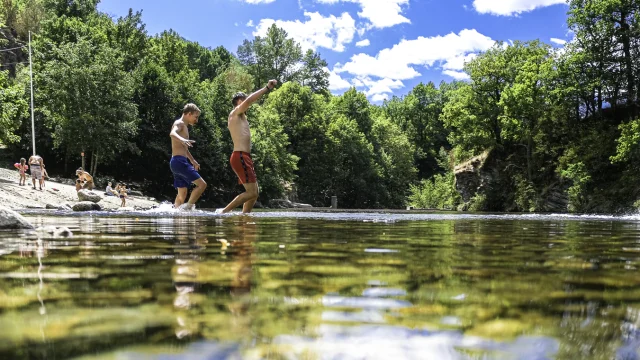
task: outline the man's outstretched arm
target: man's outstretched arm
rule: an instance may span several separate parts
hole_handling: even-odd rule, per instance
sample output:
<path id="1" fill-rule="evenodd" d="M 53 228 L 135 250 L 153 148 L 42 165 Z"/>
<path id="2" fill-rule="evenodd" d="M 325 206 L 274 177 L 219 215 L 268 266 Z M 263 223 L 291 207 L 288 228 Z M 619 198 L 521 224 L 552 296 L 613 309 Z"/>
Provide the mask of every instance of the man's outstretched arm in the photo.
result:
<path id="1" fill-rule="evenodd" d="M 239 105 L 234 109 L 234 112 L 239 113 L 244 113 L 254 102 L 258 100 L 261 96 L 270 91 L 276 86 L 277 82 L 276 80 L 270 80 L 267 85 L 263 88 L 255 92 L 248 96 L 246 100 L 245 100 Z"/>

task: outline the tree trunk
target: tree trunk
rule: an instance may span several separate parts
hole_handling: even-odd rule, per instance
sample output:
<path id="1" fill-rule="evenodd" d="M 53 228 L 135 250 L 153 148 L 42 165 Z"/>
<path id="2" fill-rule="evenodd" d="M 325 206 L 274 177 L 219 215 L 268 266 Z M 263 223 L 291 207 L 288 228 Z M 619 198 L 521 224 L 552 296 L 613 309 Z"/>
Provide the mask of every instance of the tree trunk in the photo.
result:
<path id="1" fill-rule="evenodd" d="M 635 111 L 634 107 L 636 98 L 635 93 L 635 82 L 633 72 L 633 65 L 631 52 L 630 35 L 630 27 L 626 20 L 627 14 L 624 10 L 621 13 L 620 25 L 621 29 L 621 38 L 624 54 L 625 72 L 627 80 L 627 105 L 631 107 L 631 116 L 635 116 Z"/>
<path id="2" fill-rule="evenodd" d="M 64 168 L 63 172 L 65 175 L 65 177 L 67 173 L 68 175 L 68 168 L 69 158 L 70 156 L 68 148 L 67 149 L 65 153 Z"/>
<path id="3" fill-rule="evenodd" d="M 93 177 L 95 177 L 97 172 L 98 156 L 98 151 L 96 150 L 92 155 L 92 171 L 91 173 Z"/>
<path id="4" fill-rule="evenodd" d="M 93 161 L 93 152 L 92 150 L 91 155 L 88 159 L 88 164 L 86 168 L 84 166 L 83 169 L 85 171 L 90 172 L 92 167 Z M 85 153 L 85 157 L 87 155 L 86 151 Z"/>

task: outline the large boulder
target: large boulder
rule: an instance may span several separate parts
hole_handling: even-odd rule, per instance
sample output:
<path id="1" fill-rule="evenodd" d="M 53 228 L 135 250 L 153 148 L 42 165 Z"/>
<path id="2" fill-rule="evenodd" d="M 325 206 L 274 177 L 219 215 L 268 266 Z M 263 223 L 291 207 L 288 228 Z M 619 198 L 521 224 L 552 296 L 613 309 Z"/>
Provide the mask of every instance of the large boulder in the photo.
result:
<path id="1" fill-rule="evenodd" d="M 72 210 L 75 211 L 81 212 L 82 211 L 98 211 L 102 210 L 102 208 L 99 204 L 89 201 L 83 201 L 77 203 L 73 205 Z"/>
<path id="2" fill-rule="evenodd" d="M 102 198 L 99 194 L 83 189 L 84 190 L 80 190 L 77 192 L 79 200 L 82 202 L 89 201 L 95 203 L 99 203 L 102 199 Z"/>
<path id="3" fill-rule="evenodd" d="M 29 223 L 26 219 L 16 212 L 12 210 L 0 206 L 0 229 L 34 229 L 34 226 Z"/>
<path id="4" fill-rule="evenodd" d="M 66 204 L 56 205 L 51 203 L 47 203 L 46 205 L 46 209 L 64 211 L 71 211 L 72 209 L 72 208 L 69 204 L 65 203 Z"/>
<path id="5" fill-rule="evenodd" d="M 541 192 L 541 211 L 548 212 L 567 212 L 569 204 L 568 189 L 568 185 L 561 182 L 562 181 L 558 181 L 553 183 L 548 187 Z"/>

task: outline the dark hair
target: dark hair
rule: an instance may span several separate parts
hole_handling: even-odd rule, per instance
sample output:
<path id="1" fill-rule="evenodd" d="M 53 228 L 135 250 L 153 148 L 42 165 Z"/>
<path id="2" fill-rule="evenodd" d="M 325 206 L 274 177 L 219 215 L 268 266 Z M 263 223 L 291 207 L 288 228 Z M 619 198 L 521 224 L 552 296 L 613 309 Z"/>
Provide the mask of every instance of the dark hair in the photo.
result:
<path id="1" fill-rule="evenodd" d="M 26 162 L 26 159 L 25 158 L 21 158 L 20 161 L 22 163 Z"/>
<path id="2" fill-rule="evenodd" d="M 242 92 L 239 92 L 234 95 L 232 100 L 232 104 L 234 107 L 237 106 L 237 101 L 240 99 L 246 99 L 247 97 L 247 95 L 246 94 Z"/>

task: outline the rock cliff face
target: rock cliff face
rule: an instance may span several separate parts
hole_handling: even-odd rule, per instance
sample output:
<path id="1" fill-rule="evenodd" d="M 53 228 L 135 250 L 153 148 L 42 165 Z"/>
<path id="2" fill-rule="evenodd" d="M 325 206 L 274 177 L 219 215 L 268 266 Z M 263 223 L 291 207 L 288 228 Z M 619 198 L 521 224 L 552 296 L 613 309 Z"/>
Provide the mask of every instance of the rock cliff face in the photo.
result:
<path id="1" fill-rule="evenodd" d="M 568 187 L 568 184 L 564 184 L 561 182 L 555 182 L 552 184 L 541 193 L 541 198 L 540 211 L 547 212 L 552 212 L 556 213 L 561 212 L 568 212 L 569 199 L 567 191 Z"/>
<path id="2" fill-rule="evenodd" d="M 455 186 L 462 198 L 463 202 L 459 209 L 464 210 L 493 211 L 518 211 L 527 209 L 519 209 L 516 203 L 516 169 L 523 165 L 508 160 L 499 151 L 491 150 L 470 159 L 454 167 L 454 173 L 456 181 Z M 538 190 L 534 200 L 536 212 L 567 212 L 569 202 L 567 193 L 568 185 L 559 179 L 550 179 L 550 184 L 543 189 Z"/>
<path id="3" fill-rule="evenodd" d="M 12 50 L 0 52 L 0 63 L 7 64 L 1 70 L 9 70 L 9 77 L 15 77 L 16 66 L 20 63 L 28 61 L 28 51 L 26 47 L 20 48 L 21 46 L 26 45 L 17 39 L 17 33 L 12 29 L 4 27 L 0 27 L 0 49 L 14 49 Z"/>
<path id="4" fill-rule="evenodd" d="M 499 175 L 497 169 L 490 169 L 486 164 L 490 154 L 488 151 L 478 156 L 474 157 L 463 163 L 455 166 L 454 170 L 456 190 L 460 193 L 464 203 L 468 203 L 478 194 L 484 193 Z"/>

